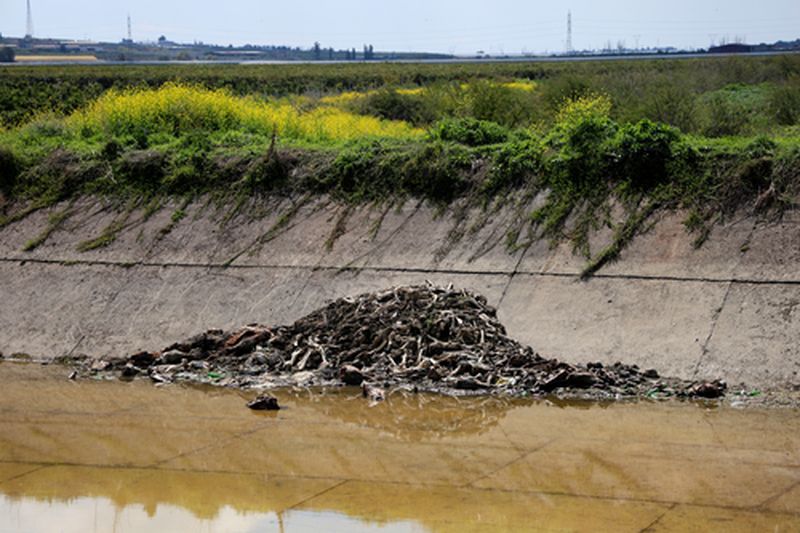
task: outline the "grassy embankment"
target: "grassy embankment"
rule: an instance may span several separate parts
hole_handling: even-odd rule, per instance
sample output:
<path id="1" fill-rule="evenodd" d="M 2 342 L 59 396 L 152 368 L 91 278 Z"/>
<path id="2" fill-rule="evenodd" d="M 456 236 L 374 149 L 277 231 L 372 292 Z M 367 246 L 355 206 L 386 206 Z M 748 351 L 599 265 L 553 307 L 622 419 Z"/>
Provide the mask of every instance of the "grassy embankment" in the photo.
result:
<path id="1" fill-rule="evenodd" d="M 90 192 L 127 200 L 129 206 L 156 205 L 166 197 L 192 198 L 207 193 L 245 198 L 266 194 L 299 195 L 327 194 L 346 202 L 382 202 L 414 196 L 444 205 L 459 199 L 491 208 L 546 193 L 546 200 L 517 227 L 509 228 L 509 246 L 522 246 L 529 236 L 571 240 L 588 259 L 587 274 L 613 259 L 659 209 L 684 208 L 689 213 L 686 223 L 701 244 L 712 224 L 742 207 L 779 212 L 794 202 L 800 181 L 800 57 L 597 63 L 561 65 L 359 65 L 336 68 L 304 65 L 252 70 L 242 67 L 136 68 L 132 71 L 102 67 L 6 71 L 14 76 L 0 78 L 0 115 L 8 126 L 0 132 L 0 189 L 18 205 L 0 219 L 4 225 L 34 210 Z M 588 233 L 604 223 L 614 227 L 615 241 L 604 250 L 589 250 Z M 623 220 L 611 220 L 611 205 L 623 206 Z M 113 228 L 88 248 L 113 240 Z M 52 227 L 62 223 L 67 211 L 53 216 Z M 46 231 L 30 248 L 48 238 Z"/>

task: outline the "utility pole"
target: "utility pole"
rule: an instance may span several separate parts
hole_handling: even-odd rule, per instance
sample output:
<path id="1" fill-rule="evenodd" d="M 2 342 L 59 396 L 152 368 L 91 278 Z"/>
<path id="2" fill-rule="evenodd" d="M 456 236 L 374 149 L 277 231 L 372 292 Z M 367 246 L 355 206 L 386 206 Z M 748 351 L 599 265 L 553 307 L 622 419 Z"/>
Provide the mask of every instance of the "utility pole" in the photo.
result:
<path id="1" fill-rule="evenodd" d="M 572 53 L 573 49 L 572 38 L 572 23 L 571 10 L 569 10 L 567 18 L 567 32 L 566 49 L 566 53 L 568 54 Z"/>
<path id="2" fill-rule="evenodd" d="M 27 0 L 27 14 L 26 29 L 26 33 L 25 37 L 28 39 L 32 39 L 34 32 L 33 21 L 31 5 L 30 0 Z"/>

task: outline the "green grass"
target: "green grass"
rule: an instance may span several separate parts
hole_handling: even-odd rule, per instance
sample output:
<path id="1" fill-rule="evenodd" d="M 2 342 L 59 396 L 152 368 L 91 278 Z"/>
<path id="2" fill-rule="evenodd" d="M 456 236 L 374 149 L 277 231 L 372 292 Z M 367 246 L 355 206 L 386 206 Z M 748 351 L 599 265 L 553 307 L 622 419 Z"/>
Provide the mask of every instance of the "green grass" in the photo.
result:
<path id="1" fill-rule="evenodd" d="M 193 83 L 212 89 L 224 88 L 236 95 L 269 98 L 302 95 L 313 97 L 345 91 L 401 87 L 451 87 L 467 81 L 479 87 L 484 80 L 535 80 L 542 86 L 533 99 L 514 102 L 513 93 L 496 86 L 477 91 L 470 111 L 476 118 L 498 122 L 523 122 L 552 115 L 565 98 L 577 96 L 587 90 L 610 94 L 615 106 L 615 119 L 626 122 L 647 118 L 667 121 L 689 133 L 686 110 L 703 107 L 703 95 L 734 85 L 762 85 L 772 94 L 768 113 L 784 122 L 792 119 L 800 68 L 800 58 L 795 54 L 773 57 L 712 57 L 708 58 L 640 61 L 599 61 L 576 63 L 549 63 L 519 62 L 480 64 L 221 65 L 31 66 L 0 67 L 0 125 L 15 126 L 47 113 L 63 115 L 85 106 L 109 90 L 133 87 L 159 87 L 168 82 Z M 422 114 L 422 121 L 448 114 L 453 103 L 445 91 L 439 91 L 421 109 L 411 110 Z M 506 104 L 501 112 L 491 109 L 498 92 Z M 378 111 L 391 110 L 394 102 L 374 102 Z"/>
<path id="2" fill-rule="evenodd" d="M 207 193 L 237 206 L 254 197 L 327 195 L 345 204 L 384 203 L 416 197 L 444 207 L 456 201 L 487 207 L 509 197 L 531 197 L 545 192 L 545 202 L 508 231 L 508 248 L 521 248 L 530 234 L 556 243 L 568 239 L 587 260 L 587 276 L 616 258 L 659 209 L 685 209 L 687 227 L 702 244 L 713 225 L 742 209 L 776 213 L 794 204 L 800 191 L 800 127 L 797 123 L 800 60 L 795 55 L 770 58 L 720 58 L 695 60 L 596 62 L 582 64 L 380 65 L 246 67 L 196 66 L 164 67 L 81 67 L 0 69 L 0 114 L 9 126 L 0 130 L 0 191 L 18 207 L 0 213 L 0 225 L 11 223 L 34 211 L 85 194 L 105 195 L 135 205 L 160 205 L 170 196 L 184 201 Z M 109 245 L 128 221 L 124 216 L 96 238 L 81 244 L 83 250 Z M 590 250 L 589 234 L 603 225 L 612 225 L 613 243 L 601 250 Z M 53 218 L 47 231 L 29 244 L 32 250 L 70 216 L 66 210 Z M 344 214 L 330 237 L 331 246 L 346 223 Z M 620 221 L 608 220 L 613 206 L 626 213 Z M 175 210 L 169 228 L 181 223 L 185 211 Z M 173 85 L 180 78 L 194 85 Z M 343 90 L 363 92 L 334 96 Z M 269 231 L 256 244 L 271 239 Z"/>
<path id="3" fill-rule="evenodd" d="M 47 226 L 45 228 L 41 233 L 26 243 L 22 251 L 32 251 L 44 244 L 49 237 L 62 226 L 62 225 L 72 214 L 73 204 L 71 201 L 70 204 L 62 210 L 56 212 L 50 215 Z"/>

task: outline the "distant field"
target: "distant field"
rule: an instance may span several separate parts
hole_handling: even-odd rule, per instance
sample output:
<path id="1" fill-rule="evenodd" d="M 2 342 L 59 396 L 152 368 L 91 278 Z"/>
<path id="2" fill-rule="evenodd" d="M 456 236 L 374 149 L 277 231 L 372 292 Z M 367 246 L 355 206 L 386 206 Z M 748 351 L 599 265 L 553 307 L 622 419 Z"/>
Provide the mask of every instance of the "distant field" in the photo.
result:
<path id="1" fill-rule="evenodd" d="M 788 93 L 797 92 L 800 85 L 800 54 L 770 57 L 730 57 L 664 60 L 598 61 L 575 63 L 394 64 L 371 63 L 325 65 L 304 64 L 290 65 L 108 65 L 20 66 L 0 68 L 0 122 L 9 125 L 19 124 L 42 112 L 68 113 L 83 106 L 111 88 L 140 87 L 157 87 L 169 81 L 179 81 L 211 88 L 228 88 L 233 94 L 272 97 L 303 94 L 313 97 L 346 91 L 393 87 L 419 87 L 477 80 L 536 80 L 541 86 L 533 111 L 526 118 L 534 122 L 551 113 L 562 98 L 589 90 L 608 94 L 612 99 L 614 117 L 626 121 L 648 118 L 668 123 L 690 133 L 714 134 L 720 122 L 725 133 L 748 134 L 770 131 L 781 122 L 792 122 L 791 101 L 779 102 Z"/>
<path id="2" fill-rule="evenodd" d="M 21 63 L 52 62 L 63 62 L 67 63 L 76 62 L 80 62 L 99 61 L 94 55 L 17 55 L 15 59 L 16 61 Z"/>

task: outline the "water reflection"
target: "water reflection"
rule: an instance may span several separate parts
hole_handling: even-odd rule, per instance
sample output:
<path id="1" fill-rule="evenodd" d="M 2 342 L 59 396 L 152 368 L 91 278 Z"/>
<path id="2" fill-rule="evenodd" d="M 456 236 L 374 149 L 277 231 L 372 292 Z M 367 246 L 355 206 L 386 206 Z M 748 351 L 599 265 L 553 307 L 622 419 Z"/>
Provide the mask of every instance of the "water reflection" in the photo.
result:
<path id="1" fill-rule="evenodd" d="M 390 395 L 388 401 L 371 405 L 362 398 L 360 392 L 345 389 L 338 391 L 312 391 L 301 395 L 303 401 L 308 402 L 321 417 L 379 431 L 398 439 L 414 442 L 457 435 L 463 437 L 483 434 L 495 427 L 513 409 L 534 405 L 534 400 L 517 399 L 498 397 L 455 397 L 397 392 Z"/>
<path id="2" fill-rule="evenodd" d="M 0 531 L 77 533 L 98 532 L 96 533 L 151 531 L 174 532 L 181 531 L 204 532 L 240 532 L 245 533 L 311 531 L 345 532 L 356 531 L 373 531 L 385 533 L 417 532 L 425 530 L 422 526 L 409 521 L 384 524 L 375 524 L 352 518 L 340 513 L 304 511 L 270 512 L 242 512 L 229 506 L 224 506 L 212 517 L 198 517 L 188 510 L 179 506 L 163 504 L 152 510 L 136 504 L 121 507 L 111 500 L 104 498 L 77 498 L 67 501 L 40 501 L 28 498 L 15 500 L 0 495 Z"/>
<path id="3" fill-rule="evenodd" d="M 594 404 L 495 398 L 450 398 L 426 395 L 395 395 L 373 408 L 353 390 L 277 393 L 285 410 L 263 416 L 243 407 L 251 393 L 174 386 L 159 388 L 145 382 L 70 382 L 56 368 L 0 366 L 0 531 L 314 531 L 615 530 L 642 530 L 661 516 L 679 526 L 691 523 L 699 530 L 713 530 L 715 525 L 741 525 L 743 530 L 800 530 L 800 419 L 794 411 L 741 411 L 680 404 Z M 690 512 L 699 504 L 705 515 Z"/>

